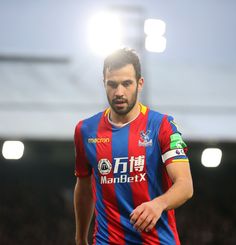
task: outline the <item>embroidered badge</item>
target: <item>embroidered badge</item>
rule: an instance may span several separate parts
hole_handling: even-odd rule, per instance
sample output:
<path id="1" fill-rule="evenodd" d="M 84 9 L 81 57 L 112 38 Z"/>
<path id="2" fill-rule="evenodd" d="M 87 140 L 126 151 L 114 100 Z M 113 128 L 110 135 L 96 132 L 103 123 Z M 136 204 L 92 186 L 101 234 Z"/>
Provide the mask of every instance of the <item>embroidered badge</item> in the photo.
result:
<path id="1" fill-rule="evenodd" d="M 139 143 L 139 146 L 148 147 L 148 146 L 152 146 L 152 139 L 150 139 L 150 136 L 151 130 L 147 130 L 145 133 L 145 131 L 141 131 L 140 133 L 140 137 L 139 141 L 138 145 Z"/>

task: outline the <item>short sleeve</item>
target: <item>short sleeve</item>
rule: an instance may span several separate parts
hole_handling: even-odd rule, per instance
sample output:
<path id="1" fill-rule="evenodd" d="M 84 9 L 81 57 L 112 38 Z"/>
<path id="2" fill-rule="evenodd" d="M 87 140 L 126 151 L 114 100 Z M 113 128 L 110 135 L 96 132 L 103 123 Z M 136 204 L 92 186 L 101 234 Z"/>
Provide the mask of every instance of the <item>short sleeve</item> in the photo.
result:
<path id="1" fill-rule="evenodd" d="M 177 125 L 174 120 L 173 117 L 165 115 L 163 118 L 160 128 L 159 132 L 158 137 L 159 142 L 162 156 L 162 160 L 165 165 L 170 164 L 168 163 L 181 162 L 188 161 L 188 159 L 186 155 L 187 150 L 187 146 L 184 141 L 183 142 L 182 136 L 178 129 Z"/>
<path id="2" fill-rule="evenodd" d="M 74 137 L 75 151 L 75 176 L 80 177 L 86 177 L 91 175 L 92 171 L 91 166 L 88 161 L 86 155 L 83 139 L 82 129 L 83 121 L 80 121 L 77 125 L 75 129 Z"/>

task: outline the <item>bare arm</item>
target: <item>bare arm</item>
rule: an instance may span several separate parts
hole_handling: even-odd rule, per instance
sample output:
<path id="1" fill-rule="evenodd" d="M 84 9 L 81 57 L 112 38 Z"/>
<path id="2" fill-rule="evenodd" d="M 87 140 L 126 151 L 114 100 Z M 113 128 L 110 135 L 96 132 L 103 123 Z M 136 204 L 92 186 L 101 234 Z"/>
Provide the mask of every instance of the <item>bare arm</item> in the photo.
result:
<path id="1" fill-rule="evenodd" d="M 193 187 L 189 164 L 188 162 L 180 162 L 178 163 L 174 163 L 167 165 L 167 170 L 168 174 L 173 182 L 172 186 L 167 192 L 160 196 L 148 202 L 142 204 L 135 208 L 131 214 L 130 223 L 134 224 L 134 228 L 140 231 L 144 230 L 147 232 L 153 228 L 160 217 L 163 211 L 179 207 L 181 205 L 193 196 Z"/>
<path id="2" fill-rule="evenodd" d="M 184 163 L 179 162 L 181 163 L 175 163 L 167 165 L 167 172 L 174 184 L 172 186 L 168 191 L 161 196 L 154 199 L 157 203 L 158 204 L 162 203 L 165 211 L 166 210 L 173 209 L 178 207 L 184 203 L 193 196 L 193 186 L 192 179 L 190 171 L 189 163 L 183 162 Z"/>
<path id="3" fill-rule="evenodd" d="M 76 233 L 75 237 L 76 245 L 88 245 L 88 234 L 89 228 L 94 210 L 94 205 L 92 193 L 92 183 L 91 176 L 88 177 L 78 178 L 77 177 L 77 182 L 75 186 L 74 195 L 74 207 L 75 213 L 76 229 Z"/>

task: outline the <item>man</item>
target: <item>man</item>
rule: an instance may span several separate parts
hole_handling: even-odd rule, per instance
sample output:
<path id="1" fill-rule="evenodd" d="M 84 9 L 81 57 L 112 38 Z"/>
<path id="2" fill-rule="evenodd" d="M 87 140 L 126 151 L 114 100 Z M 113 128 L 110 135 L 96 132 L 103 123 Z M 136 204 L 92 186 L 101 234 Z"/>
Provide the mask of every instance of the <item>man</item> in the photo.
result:
<path id="1" fill-rule="evenodd" d="M 87 245 L 88 230 L 95 207 L 95 227 L 93 244 L 100 245 L 113 244 L 121 245 L 125 244 L 129 245 L 180 244 L 175 222 L 174 209 L 181 205 L 193 195 L 192 181 L 188 159 L 185 154 L 186 146 L 172 117 L 158 113 L 141 104 L 138 100 L 138 95 L 141 91 L 145 80 L 141 75 L 140 63 L 137 54 L 131 49 L 120 49 L 107 57 L 104 62 L 103 74 L 104 78 L 104 85 L 110 107 L 90 118 L 79 122 L 76 127 L 75 132 L 76 164 L 75 173 L 77 180 L 74 193 L 74 201 L 76 224 L 76 245 Z"/>

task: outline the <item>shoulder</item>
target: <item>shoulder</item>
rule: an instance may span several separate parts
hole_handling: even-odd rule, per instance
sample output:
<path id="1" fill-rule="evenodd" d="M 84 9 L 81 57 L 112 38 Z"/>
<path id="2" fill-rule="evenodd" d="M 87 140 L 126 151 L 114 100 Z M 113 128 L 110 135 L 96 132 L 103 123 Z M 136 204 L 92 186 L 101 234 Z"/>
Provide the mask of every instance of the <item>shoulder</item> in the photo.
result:
<path id="1" fill-rule="evenodd" d="M 164 115 L 165 117 L 166 115 L 155 110 L 151 109 L 149 109 L 149 117 L 153 118 L 154 119 L 163 119 Z"/>
<path id="2" fill-rule="evenodd" d="M 155 123 L 156 125 L 160 125 L 166 122 L 166 121 L 170 121 L 174 120 L 172 116 L 167 114 L 162 113 L 155 110 L 149 109 L 148 114 L 149 121 L 151 121 Z"/>
<path id="3" fill-rule="evenodd" d="M 105 112 L 103 111 L 104 112 L 99 112 L 96 114 L 88 118 L 81 120 L 77 123 L 75 128 L 75 132 L 87 130 L 93 130 L 91 129 L 96 128 L 99 122 L 103 116 Z"/>
<path id="4" fill-rule="evenodd" d="M 162 113 L 159 112 L 151 109 L 149 109 L 148 117 L 149 125 L 157 129 L 158 133 L 161 131 L 175 127 L 176 127 L 177 130 L 177 126 L 175 122 L 174 121 L 174 117 L 170 115 Z"/>

